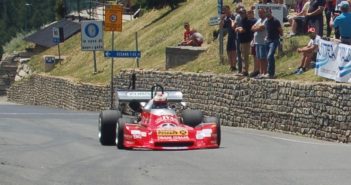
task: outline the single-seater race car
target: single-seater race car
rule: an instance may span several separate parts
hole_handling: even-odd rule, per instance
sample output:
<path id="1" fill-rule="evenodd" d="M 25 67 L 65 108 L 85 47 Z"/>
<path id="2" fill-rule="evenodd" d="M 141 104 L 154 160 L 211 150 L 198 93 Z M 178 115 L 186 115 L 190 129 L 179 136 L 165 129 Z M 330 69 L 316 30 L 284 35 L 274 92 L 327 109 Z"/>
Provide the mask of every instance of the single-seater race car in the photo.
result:
<path id="1" fill-rule="evenodd" d="M 219 121 L 216 117 L 205 117 L 201 111 L 197 110 L 185 109 L 185 104 L 183 101 L 183 94 L 179 91 L 165 91 L 161 85 L 156 84 L 149 91 L 143 90 L 117 90 L 116 97 L 120 106 L 127 103 L 135 116 L 122 115 L 121 110 L 105 110 L 100 113 L 98 125 L 99 131 L 99 140 L 102 145 L 117 145 L 117 149 L 140 149 L 163 150 L 175 150 L 211 148 L 219 148 L 221 140 L 221 127 Z M 181 108 L 176 112 L 177 104 L 181 104 Z"/>

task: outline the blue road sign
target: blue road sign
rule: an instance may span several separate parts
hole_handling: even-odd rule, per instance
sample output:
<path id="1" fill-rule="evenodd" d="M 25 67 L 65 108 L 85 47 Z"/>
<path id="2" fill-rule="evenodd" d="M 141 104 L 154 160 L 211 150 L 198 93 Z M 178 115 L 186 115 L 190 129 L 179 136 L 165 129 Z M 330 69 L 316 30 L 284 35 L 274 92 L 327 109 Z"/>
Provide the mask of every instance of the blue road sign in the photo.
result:
<path id="1" fill-rule="evenodd" d="M 57 44 L 60 43 L 60 39 L 58 38 L 53 38 L 53 42 Z"/>
<path id="2" fill-rule="evenodd" d="M 105 51 L 104 54 L 105 57 L 112 58 L 140 58 L 141 56 L 141 52 L 139 51 Z"/>

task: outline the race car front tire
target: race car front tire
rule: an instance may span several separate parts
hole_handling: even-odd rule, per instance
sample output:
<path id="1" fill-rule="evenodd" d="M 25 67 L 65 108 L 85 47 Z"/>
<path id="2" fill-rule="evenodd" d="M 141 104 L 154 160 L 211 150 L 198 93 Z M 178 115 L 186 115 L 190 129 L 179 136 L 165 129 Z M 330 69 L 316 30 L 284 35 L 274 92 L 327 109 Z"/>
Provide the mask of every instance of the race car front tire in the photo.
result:
<path id="1" fill-rule="evenodd" d="M 121 114 L 119 111 L 113 110 L 105 110 L 100 113 L 98 123 L 99 136 L 99 140 L 102 145 L 114 145 L 115 139 L 115 133 L 117 121 L 121 116 Z"/>
<path id="2" fill-rule="evenodd" d="M 123 117 L 125 118 L 120 118 L 118 121 L 116 129 L 115 142 L 118 149 L 125 149 L 124 144 L 123 145 L 124 141 L 124 128 L 126 123 L 134 123 L 134 120 L 131 118 Z"/>
<path id="3" fill-rule="evenodd" d="M 221 125 L 219 119 L 216 117 L 204 117 L 203 122 L 204 123 L 214 123 L 216 124 L 217 132 L 217 143 L 219 147 L 221 143 Z"/>
<path id="4" fill-rule="evenodd" d="M 197 127 L 196 126 L 202 123 L 203 119 L 203 115 L 202 111 L 198 110 L 194 110 L 188 109 L 182 112 L 183 123 L 186 125 L 193 127 Z"/>

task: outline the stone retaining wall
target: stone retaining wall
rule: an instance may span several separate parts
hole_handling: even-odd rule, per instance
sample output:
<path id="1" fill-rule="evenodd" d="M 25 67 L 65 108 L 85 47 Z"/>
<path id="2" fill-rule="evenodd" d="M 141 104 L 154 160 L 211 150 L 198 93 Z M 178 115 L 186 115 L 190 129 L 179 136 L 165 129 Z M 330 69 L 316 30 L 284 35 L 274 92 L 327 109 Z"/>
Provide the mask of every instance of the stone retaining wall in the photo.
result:
<path id="1" fill-rule="evenodd" d="M 67 109 L 76 110 L 81 110 L 98 111 L 109 108 L 110 97 L 109 92 L 109 87 L 78 83 L 75 83 L 69 80 L 55 77 L 42 76 L 38 75 L 34 75 L 28 79 L 27 79 L 14 83 L 8 91 L 8 100 L 11 101 L 24 104 L 37 105 L 48 106 Z"/>
<path id="2" fill-rule="evenodd" d="M 189 102 L 190 107 L 203 110 L 208 115 L 216 115 L 220 118 L 223 125 L 275 130 L 307 135 L 317 138 L 327 140 L 337 140 L 343 142 L 351 142 L 350 132 L 351 128 L 351 84 L 323 83 L 306 83 L 277 80 L 265 80 L 243 79 L 229 75 L 225 76 L 208 74 L 184 73 L 176 72 L 162 72 L 144 71 L 142 72 L 137 72 L 137 87 L 142 88 L 150 88 L 151 84 L 158 83 L 162 84 L 167 88 L 182 90 L 185 96 L 185 100 Z M 117 82 L 119 87 L 127 87 L 129 82 L 130 71 L 122 71 Z"/>
<path id="3" fill-rule="evenodd" d="M 263 80 L 243 79 L 229 75 L 219 75 L 172 72 L 137 71 L 137 88 L 149 89 L 152 84 L 159 83 L 163 85 L 168 89 L 178 89 L 183 91 L 185 98 L 191 108 L 203 110 L 207 115 L 218 116 L 223 125 L 232 126 L 248 127 L 252 128 L 274 130 L 306 135 L 320 139 L 347 142 L 351 142 L 350 132 L 351 128 L 351 84 L 325 83 L 306 83 L 277 80 Z M 28 80 L 16 83 L 9 89 L 9 100 L 26 104 L 44 105 L 77 110 L 102 110 L 109 107 L 109 87 L 74 83 L 64 79 L 35 75 Z M 125 69 L 116 78 L 116 85 L 120 88 L 128 88 L 131 71 Z"/>

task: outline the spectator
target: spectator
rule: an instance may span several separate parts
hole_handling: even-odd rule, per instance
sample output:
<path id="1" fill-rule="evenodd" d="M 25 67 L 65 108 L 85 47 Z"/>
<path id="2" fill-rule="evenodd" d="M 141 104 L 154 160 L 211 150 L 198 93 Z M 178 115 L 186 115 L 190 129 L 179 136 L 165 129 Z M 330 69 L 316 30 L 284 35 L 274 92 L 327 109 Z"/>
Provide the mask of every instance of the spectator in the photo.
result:
<path id="1" fill-rule="evenodd" d="M 265 27 L 267 31 L 267 35 L 266 40 L 268 52 L 267 58 L 268 62 L 268 70 L 269 78 L 271 78 L 271 79 L 275 77 L 275 52 L 280 43 L 280 36 L 283 36 L 283 30 L 279 20 L 278 20 L 272 16 L 272 12 L 270 9 L 266 9 L 266 14 L 267 20 L 265 23 Z"/>
<path id="2" fill-rule="evenodd" d="M 268 77 L 267 74 L 267 47 L 265 41 L 266 36 L 267 38 L 267 31 L 265 27 L 265 24 L 267 20 L 266 18 L 266 14 L 265 9 L 261 8 L 259 9 L 258 10 L 258 14 L 259 18 L 255 24 L 253 25 L 252 30 L 254 32 L 254 41 L 256 52 L 256 58 L 258 62 L 259 70 L 260 74 L 255 78 L 261 78 L 265 76 Z"/>
<path id="3" fill-rule="evenodd" d="M 243 57 L 243 70 L 241 74 L 244 76 L 248 76 L 249 64 L 250 44 L 253 38 L 253 34 L 252 33 L 251 28 L 253 24 L 248 18 L 246 10 L 243 8 L 242 7 L 239 11 L 239 13 L 241 17 L 241 25 L 235 28 L 235 30 L 238 34 L 238 38 L 240 45 L 240 50 Z"/>
<path id="4" fill-rule="evenodd" d="M 185 30 L 183 34 L 183 40 L 181 44 L 179 45 L 187 45 L 187 44 L 190 40 L 191 31 L 190 24 L 187 22 L 184 23 L 184 28 Z"/>
<path id="5" fill-rule="evenodd" d="M 331 16 L 334 14 L 336 6 L 336 0 L 328 0 L 326 1 L 325 10 L 325 14 L 327 25 L 327 35 L 325 36 L 330 37 L 331 35 L 332 27 L 330 25 Z"/>
<path id="6" fill-rule="evenodd" d="M 304 27 L 306 23 L 306 17 L 305 17 L 308 11 L 310 4 L 310 0 L 306 0 L 306 1 L 301 11 L 299 12 L 294 16 L 289 19 L 290 25 L 291 23 L 292 30 L 289 35 L 292 36 L 296 35 L 297 31 L 298 22 L 297 24 L 298 20 L 299 21 L 303 22 L 302 23 Z"/>
<path id="7" fill-rule="evenodd" d="M 343 1 L 337 6 L 339 6 L 342 13 L 338 16 L 335 18 L 334 22 L 332 22 L 330 26 L 332 26 L 339 29 L 341 39 L 340 39 L 342 43 L 346 44 L 351 45 L 351 13 L 349 12 L 350 6 L 348 2 L 347 1 Z"/>
<path id="8" fill-rule="evenodd" d="M 303 1 L 305 0 L 295 0 L 297 1 L 296 4 L 295 12 L 301 12 L 303 8 L 305 2 Z"/>
<path id="9" fill-rule="evenodd" d="M 316 29 L 316 33 L 320 36 L 323 37 L 323 13 L 326 2 L 325 0 L 311 0 L 310 2 L 310 6 L 307 14 L 306 15 L 307 19 L 307 23 L 308 27 L 313 27 Z"/>
<path id="10" fill-rule="evenodd" d="M 223 11 L 224 13 L 221 17 L 220 27 L 226 30 L 226 31 L 228 35 L 227 42 L 227 46 L 226 48 L 231 71 L 235 71 L 236 69 L 236 45 L 235 41 L 236 39 L 236 35 L 233 28 L 234 24 L 235 16 L 231 13 L 230 9 L 231 8 L 227 5 L 223 7 Z"/>
<path id="11" fill-rule="evenodd" d="M 301 60 L 301 64 L 298 68 L 294 73 L 297 74 L 301 74 L 305 72 L 305 71 L 309 69 L 312 58 L 316 55 L 318 51 L 318 48 L 319 40 L 322 38 L 316 34 L 316 29 L 312 27 L 308 29 L 308 32 L 309 36 L 311 39 L 307 45 L 307 46 L 300 48 L 297 49 L 297 51 L 303 55 Z"/>
<path id="12" fill-rule="evenodd" d="M 236 49 L 237 56 L 236 60 L 237 58 L 238 72 L 241 73 L 242 73 L 242 59 L 243 61 L 241 51 L 239 45 L 240 47 L 240 42 L 238 38 L 239 38 L 238 33 L 236 33 L 236 41 L 235 39 L 236 44 L 238 47 Z M 236 12 L 234 24 L 233 29 L 235 29 L 237 27 L 241 27 L 241 22 L 242 18 L 239 12 L 240 10 L 240 9 L 244 8 L 243 4 L 238 4 L 236 7 Z"/>
<path id="13" fill-rule="evenodd" d="M 256 56 L 255 42 L 253 38 L 252 41 L 250 43 L 251 50 L 251 54 L 254 60 L 254 70 L 249 75 L 249 77 L 257 77 L 255 76 L 259 75 L 259 63 Z M 251 23 L 251 25 L 254 25 L 257 21 L 257 20 L 254 15 L 254 11 L 255 7 L 253 5 L 250 10 L 247 13 L 248 18 Z M 250 28 L 251 33 L 251 37 L 254 38 L 254 33 L 251 28 L 253 27 Z"/>

